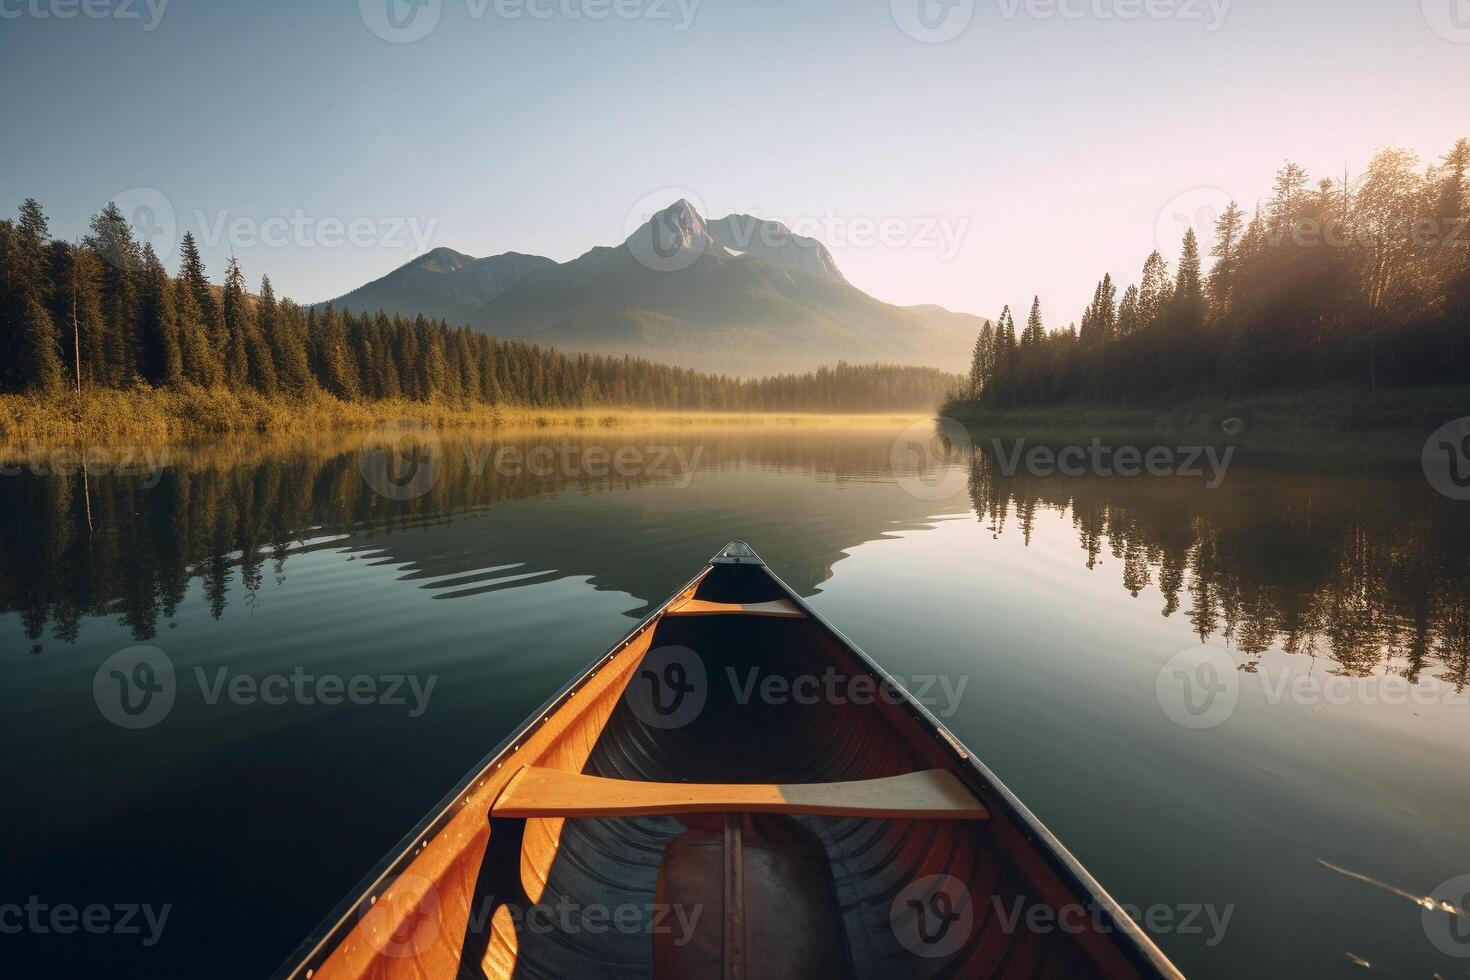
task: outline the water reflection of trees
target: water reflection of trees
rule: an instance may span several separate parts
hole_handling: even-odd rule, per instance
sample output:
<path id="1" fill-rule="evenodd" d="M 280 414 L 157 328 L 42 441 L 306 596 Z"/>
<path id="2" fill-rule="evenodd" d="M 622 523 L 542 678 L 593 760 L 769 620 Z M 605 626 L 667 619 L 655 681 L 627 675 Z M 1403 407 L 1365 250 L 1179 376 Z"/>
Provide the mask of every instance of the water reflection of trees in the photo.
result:
<path id="1" fill-rule="evenodd" d="M 18 612 L 25 637 L 37 645 L 48 636 L 67 643 L 77 639 L 84 617 L 115 616 L 139 641 L 152 638 L 179 610 L 192 583 L 198 582 L 211 616 L 221 618 L 233 598 L 251 608 L 267 574 L 284 581 L 288 556 L 315 548 L 340 546 L 333 536 L 354 531 L 363 547 L 379 547 L 395 532 L 443 524 L 503 501 L 564 492 L 595 494 L 680 481 L 678 457 L 658 458 L 676 446 L 698 462 L 696 481 L 718 471 L 753 467 L 773 473 L 806 472 L 831 480 L 869 483 L 887 467 L 889 442 L 869 431 L 794 430 L 766 439 L 736 428 L 695 433 L 617 432 L 444 436 L 441 447 L 442 469 L 429 492 L 413 500 L 395 501 L 375 493 L 363 476 L 357 438 L 344 437 L 327 446 L 302 443 L 175 449 L 154 479 L 143 476 L 20 474 L 0 478 L 0 612 Z M 550 525 L 522 528 L 503 557 L 552 574 L 614 574 L 625 565 L 635 575 L 640 557 L 629 553 L 629 527 L 607 529 L 622 545 L 588 540 L 587 528 Z M 533 447 L 550 446 L 559 452 L 564 441 L 578 449 L 635 447 L 640 463 L 623 472 L 604 464 L 562 466 L 494 465 L 493 450 L 509 445 L 525 456 Z M 686 561 L 668 575 L 619 580 L 618 585 L 643 599 L 658 598 L 690 572 Z M 850 520 L 851 540 L 818 541 L 828 565 L 844 547 L 881 533 L 884 515 L 869 513 L 861 529 Z M 471 569 L 435 566 L 435 575 Z M 922 516 L 922 503 L 913 501 L 914 517 Z"/>
<path id="2" fill-rule="evenodd" d="M 690 572 L 688 549 L 670 547 L 667 535 L 638 533 L 644 503 L 501 514 L 498 502 L 558 493 L 596 495 L 677 481 L 668 470 L 598 475 L 579 469 L 508 473 L 469 465 L 460 436 L 446 439 L 441 476 L 426 495 L 400 503 L 375 494 L 364 479 L 354 439 L 326 445 L 222 446 L 172 454 L 155 487 L 142 477 L 13 475 L 0 479 L 0 611 L 16 613 L 31 643 L 76 640 L 85 617 L 116 617 L 139 641 L 152 638 L 173 619 L 196 584 L 211 615 L 221 617 L 232 602 L 251 608 L 267 575 L 282 580 L 294 553 L 346 544 L 414 564 L 414 578 L 430 582 L 513 562 L 518 574 L 587 575 L 597 586 L 656 601 Z M 1030 536 L 1047 511 L 1070 518 L 1087 568 L 1116 563 L 1122 585 L 1135 597 L 1156 586 L 1164 616 L 1184 615 L 1201 638 L 1223 637 L 1252 662 L 1269 647 L 1328 658 L 1353 677 L 1388 668 L 1409 678 L 1436 677 L 1464 687 L 1470 679 L 1470 518 L 1412 474 L 1406 479 L 1234 465 L 1222 487 L 1209 492 L 1190 479 L 1005 476 L 983 443 L 972 462 L 969 488 L 981 520 L 994 533 Z M 567 433 L 576 446 L 679 446 L 701 454 L 692 493 L 669 512 L 684 536 L 708 538 L 711 552 L 735 526 L 758 537 L 798 589 L 817 584 L 845 549 L 931 515 L 934 506 L 894 489 L 888 472 L 890 439 L 869 431 L 793 430 L 763 437 L 736 429 L 684 433 Z M 815 476 L 814 493 L 792 493 L 788 482 L 740 483 L 741 493 L 702 494 L 710 474 L 739 469 L 744 474 Z M 561 434 L 495 437 L 496 445 L 561 445 Z M 454 538 L 455 549 L 432 540 L 435 533 Z"/>
<path id="3" fill-rule="evenodd" d="M 1253 669 L 1264 651 L 1276 645 L 1291 653 L 1330 658 L 1339 673 L 1356 677 L 1389 670 L 1417 683 L 1427 674 L 1463 690 L 1470 681 L 1470 520 L 1417 479 L 1367 478 L 1236 465 L 1219 489 L 1205 490 L 1201 480 L 1169 477 L 1031 476 L 1019 471 L 1007 476 L 984 445 L 971 458 L 970 491 L 979 519 L 993 534 L 1020 533 L 1029 543 L 1038 513 L 1048 511 L 1069 515 L 1089 570 L 1111 560 L 1121 565 L 1121 583 L 1136 598 L 1151 584 L 1162 593 L 1162 615 L 1184 613 L 1201 639 L 1222 638 L 1247 657 L 1246 669 Z"/>

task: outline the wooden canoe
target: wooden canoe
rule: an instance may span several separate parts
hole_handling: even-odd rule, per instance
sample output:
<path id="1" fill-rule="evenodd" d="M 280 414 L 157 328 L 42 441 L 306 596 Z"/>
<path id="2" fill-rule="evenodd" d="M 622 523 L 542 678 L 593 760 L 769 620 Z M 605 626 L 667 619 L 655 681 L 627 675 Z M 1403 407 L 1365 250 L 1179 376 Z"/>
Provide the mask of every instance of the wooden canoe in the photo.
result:
<path id="1" fill-rule="evenodd" d="M 798 977 L 1180 977 L 1179 973 L 1125 912 L 1008 789 L 922 705 L 775 576 L 747 544 L 734 541 L 670 599 L 552 698 L 460 783 L 303 944 L 276 975 L 289 979 L 711 977 L 723 980 Z"/>

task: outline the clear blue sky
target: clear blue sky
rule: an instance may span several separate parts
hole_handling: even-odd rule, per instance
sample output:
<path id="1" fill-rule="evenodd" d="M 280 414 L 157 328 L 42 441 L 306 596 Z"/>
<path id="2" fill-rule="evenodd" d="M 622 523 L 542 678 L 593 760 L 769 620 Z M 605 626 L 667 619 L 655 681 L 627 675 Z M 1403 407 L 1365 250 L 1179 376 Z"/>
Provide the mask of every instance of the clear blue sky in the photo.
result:
<path id="1" fill-rule="evenodd" d="M 252 280 L 267 272 L 281 291 L 305 301 L 335 296 L 408 260 L 420 241 L 482 255 L 513 249 L 569 259 L 593 245 L 617 242 L 646 197 L 690 195 L 716 216 L 735 209 L 784 219 L 824 238 L 856 284 L 894 303 L 934 302 L 985 315 L 1039 293 L 1054 325 L 1076 318 L 1102 272 L 1134 280 L 1170 199 L 1201 185 L 1222 188 L 1249 206 L 1267 191 L 1272 173 L 1290 155 L 1316 176 L 1362 168 L 1376 146 L 1393 142 L 1436 157 L 1470 129 L 1470 28 L 1458 30 L 1446 0 L 1233 0 L 1214 31 L 1208 0 L 1152 0 L 1187 16 L 1100 17 L 1130 0 L 1067 0 L 1079 18 L 1012 0 L 974 0 L 969 26 L 947 43 L 921 43 L 898 27 L 919 0 L 700 0 L 688 25 L 676 0 L 617 0 L 626 11 L 669 15 L 572 19 L 555 11 L 597 9 L 598 0 L 499 0 L 555 12 L 548 18 L 498 16 L 496 0 L 419 0 L 438 24 L 419 41 L 392 44 L 371 31 L 389 0 L 168 1 L 153 31 L 148 0 L 92 0 L 139 16 L 58 19 L 70 0 L 0 0 L 0 205 L 10 212 L 27 195 L 45 204 L 57 235 L 80 234 L 90 213 L 124 190 L 135 204 L 167 200 L 177 233 L 193 229 L 216 276 L 232 246 Z M 339 245 L 313 228 L 317 219 L 358 220 L 360 243 Z M 889 245 L 863 242 L 862 221 L 889 223 Z M 273 218 L 281 245 L 251 241 L 250 230 Z M 390 0 L 411 30 L 415 8 Z M 284 224 L 298 214 L 314 224 L 297 233 Z M 246 232 L 220 232 L 220 214 Z"/>

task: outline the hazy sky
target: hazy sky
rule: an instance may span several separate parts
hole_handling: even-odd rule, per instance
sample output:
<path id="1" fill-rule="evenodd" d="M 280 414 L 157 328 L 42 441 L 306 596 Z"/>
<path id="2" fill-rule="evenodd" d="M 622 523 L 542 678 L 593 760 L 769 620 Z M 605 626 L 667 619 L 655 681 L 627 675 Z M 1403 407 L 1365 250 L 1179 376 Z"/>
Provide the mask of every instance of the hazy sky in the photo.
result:
<path id="1" fill-rule="evenodd" d="M 1436 157 L 1470 130 L 1470 0 L 946 0 L 681 0 L 249 0 L 0 0 L 0 205 L 9 213 L 28 195 L 44 203 L 57 236 L 81 234 L 88 215 L 113 196 L 151 225 L 167 253 L 184 229 L 196 233 L 216 279 L 232 247 L 252 281 L 267 272 L 281 291 L 308 302 L 337 295 L 436 245 L 481 255 L 516 249 L 564 260 L 624 237 L 630 218 L 686 195 L 715 217 L 732 210 L 779 218 L 826 241 L 852 282 L 892 303 L 933 302 L 987 316 L 1039 293 L 1052 325 L 1076 319 L 1103 271 L 1132 282 L 1163 225 L 1171 252 L 1183 227 L 1174 213 L 1210 214 L 1223 190 L 1251 206 L 1288 156 L 1317 176 L 1361 169 L 1377 145 L 1399 144 Z"/>

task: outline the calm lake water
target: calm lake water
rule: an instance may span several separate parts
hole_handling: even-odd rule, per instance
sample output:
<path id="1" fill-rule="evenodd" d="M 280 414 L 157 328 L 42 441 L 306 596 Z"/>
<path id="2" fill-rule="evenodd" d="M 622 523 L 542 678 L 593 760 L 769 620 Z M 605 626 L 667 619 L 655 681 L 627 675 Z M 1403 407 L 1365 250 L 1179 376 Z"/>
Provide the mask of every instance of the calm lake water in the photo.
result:
<path id="1" fill-rule="evenodd" d="M 1437 493 L 1420 468 L 1421 433 L 1401 447 L 1340 443 L 1238 448 L 1217 488 L 1205 461 L 1202 476 L 1045 475 L 1012 468 L 1010 436 L 917 473 L 910 453 L 892 454 L 897 427 L 871 425 L 443 437 L 431 471 L 386 485 L 354 441 L 171 449 L 161 472 L 65 474 L 50 463 L 0 478 L 0 684 L 5 708 L 5 842 L 0 902 L 109 907 L 140 903 L 169 916 L 156 931 L 138 914 L 139 934 L 0 934 L 8 965 L 43 963 L 52 975 L 259 977 L 271 971 L 422 814 L 519 721 L 734 537 L 746 538 L 784 579 L 892 672 L 926 688 L 932 709 L 1012 787 L 1119 900 L 1149 911 L 1157 943 L 1191 976 L 1467 975 L 1470 921 L 1415 903 L 1433 891 L 1463 902 L 1470 876 L 1470 505 Z M 123 703 L 105 661 L 139 643 L 156 648 L 174 672 L 173 702 Z M 364 677 L 357 700 L 313 683 Z M 1105 444 L 1150 447 L 1160 439 L 1112 437 Z"/>

